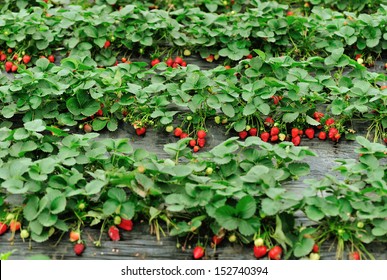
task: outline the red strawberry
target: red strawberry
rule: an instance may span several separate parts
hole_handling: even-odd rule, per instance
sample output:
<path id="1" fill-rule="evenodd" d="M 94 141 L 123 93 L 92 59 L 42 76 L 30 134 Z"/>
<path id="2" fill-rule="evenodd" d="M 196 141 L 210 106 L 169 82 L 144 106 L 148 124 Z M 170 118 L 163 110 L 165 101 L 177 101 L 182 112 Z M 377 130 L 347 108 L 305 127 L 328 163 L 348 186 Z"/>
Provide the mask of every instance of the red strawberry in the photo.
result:
<path id="1" fill-rule="evenodd" d="M 210 54 L 207 58 L 206 56 L 206 61 L 211 63 L 211 61 L 212 63 L 214 59 L 214 55 Z"/>
<path id="2" fill-rule="evenodd" d="M 18 68 L 18 67 L 15 63 L 13 66 L 12 64 L 11 70 L 12 72 L 16 72 Z"/>
<path id="3" fill-rule="evenodd" d="M 338 142 L 341 137 L 341 134 L 339 133 L 337 133 L 333 136 L 335 137 L 331 140 Z"/>
<path id="4" fill-rule="evenodd" d="M 274 121 L 271 117 L 267 117 L 265 120 L 264 125 L 265 123 L 265 125 L 270 127 L 270 126 L 274 125 Z"/>
<path id="5" fill-rule="evenodd" d="M 30 62 L 31 58 L 29 55 L 24 55 L 22 60 L 23 60 L 24 63 L 27 64 Z"/>
<path id="6" fill-rule="evenodd" d="M 248 135 L 247 131 L 244 130 L 238 133 L 239 136 L 242 140 L 246 138 Z"/>
<path id="7" fill-rule="evenodd" d="M 7 59 L 7 55 L 3 53 L 0 55 L 0 61 L 5 61 Z"/>
<path id="8" fill-rule="evenodd" d="M 314 244 L 312 251 L 314 253 L 318 253 L 319 251 L 319 246 L 316 244 Z"/>
<path id="9" fill-rule="evenodd" d="M 383 140 L 387 145 L 387 138 L 386 136 Z"/>
<path id="10" fill-rule="evenodd" d="M 125 63 L 127 62 L 127 58 L 126 57 L 122 57 L 121 60 L 124 64 Z"/>
<path id="11" fill-rule="evenodd" d="M 206 136 L 206 132 L 203 130 L 199 130 L 197 133 L 198 138 L 200 139 L 201 138 L 205 138 Z"/>
<path id="12" fill-rule="evenodd" d="M 355 251 L 351 253 L 350 252 L 349 259 L 352 260 L 359 260 L 361 259 L 360 256 L 359 252 Z"/>
<path id="13" fill-rule="evenodd" d="M 92 131 L 92 126 L 90 124 L 86 124 L 83 126 L 83 130 L 87 133 L 93 132 Z"/>
<path id="14" fill-rule="evenodd" d="M 250 129 L 249 132 L 250 136 L 257 136 L 258 131 L 256 127 L 255 129 L 254 127 Z"/>
<path id="15" fill-rule="evenodd" d="M 10 55 L 13 51 L 11 48 L 8 48 L 7 51 Z"/>
<path id="16" fill-rule="evenodd" d="M 330 128 L 328 133 L 328 137 L 333 140 L 335 140 L 335 135 L 338 134 L 338 130 L 335 128 Z"/>
<path id="17" fill-rule="evenodd" d="M 168 58 L 166 62 L 167 66 L 170 67 L 171 67 L 174 62 L 172 58 Z"/>
<path id="18" fill-rule="evenodd" d="M 197 141 L 198 146 L 201 148 L 205 146 L 205 142 L 206 142 L 204 138 L 199 138 Z"/>
<path id="19" fill-rule="evenodd" d="M 281 258 L 282 252 L 282 248 L 279 246 L 277 245 L 270 249 L 270 250 L 268 254 L 269 255 L 269 259 L 274 260 L 280 260 Z"/>
<path id="20" fill-rule="evenodd" d="M 320 131 L 319 135 L 318 133 L 318 138 L 321 140 L 325 140 L 326 139 L 326 135 L 327 136 L 325 131 Z"/>
<path id="21" fill-rule="evenodd" d="M 122 229 L 127 231 L 131 231 L 133 228 L 133 224 L 132 220 L 128 220 L 128 219 L 121 218 L 121 221 L 117 226 Z"/>
<path id="22" fill-rule="evenodd" d="M 330 118 L 326 120 L 325 124 L 328 126 L 330 126 L 334 124 L 335 122 L 333 118 Z"/>
<path id="23" fill-rule="evenodd" d="M 180 137 L 180 136 L 183 132 L 181 128 L 178 127 L 174 129 L 174 136 L 179 137 Z"/>
<path id="24" fill-rule="evenodd" d="M 299 129 L 299 136 L 302 136 L 304 133 L 302 129 Z"/>
<path id="25" fill-rule="evenodd" d="M 114 225 L 109 228 L 108 233 L 109 236 L 112 241 L 119 241 L 120 239 L 119 229 L 115 226 Z"/>
<path id="26" fill-rule="evenodd" d="M 314 112 L 313 116 L 315 120 L 316 119 L 320 118 L 320 120 L 323 116 L 324 118 L 324 113 L 320 112 L 316 112 L 318 111 Z"/>
<path id="27" fill-rule="evenodd" d="M 293 138 L 291 139 L 293 140 L 291 140 L 294 145 L 296 146 L 300 145 L 301 139 L 301 138 L 299 135 Z"/>
<path id="28" fill-rule="evenodd" d="M 9 61 L 8 60 L 5 64 L 5 68 L 6 72 L 10 72 L 12 69 L 13 63 Z"/>
<path id="29" fill-rule="evenodd" d="M 8 229 L 8 227 L 5 223 L 1 223 L 0 221 L 0 236 L 4 234 Z"/>
<path id="30" fill-rule="evenodd" d="M 85 249 L 85 245 L 82 243 L 78 243 L 74 245 L 74 253 L 78 256 L 82 255 L 82 254 Z"/>
<path id="31" fill-rule="evenodd" d="M 177 56 L 174 61 L 176 63 L 180 65 L 183 63 L 183 59 L 181 57 Z"/>
<path id="32" fill-rule="evenodd" d="M 278 127 L 275 126 L 271 128 L 270 135 L 273 136 L 278 135 L 280 131 Z"/>
<path id="33" fill-rule="evenodd" d="M 200 149 L 200 147 L 196 145 L 196 146 L 193 147 L 193 152 L 195 152 L 195 153 L 199 151 Z"/>
<path id="34" fill-rule="evenodd" d="M 271 136 L 270 140 L 271 142 L 275 142 L 278 141 L 279 138 L 278 135 L 275 135 Z"/>
<path id="35" fill-rule="evenodd" d="M 246 59 L 252 59 L 253 58 L 252 54 L 248 54 L 246 57 Z"/>
<path id="36" fill-rule="evenodd" d="M 157 57 L 155 60 L 154 58 L 151 62 L 151 66 L 153 67 L 161 62 L 160 61 Z"/>
<path id="37" fill-rule="evenodd" d="M 305 135 L 310 139 L 313 139 L 314 138 L 315 132 L 313 128 L 307 128 L 305 131 Z"/>
<path id="38" fill-rule="evenodd" d="M 70 232 L 70 236 L 69 238 L 71 242 L 74 242 L 79 240 L 80 238 L 80 233 L 77 231 L 72 231 Z"/>
<path id="39" fill-rule="evenodd" d="M 180 139 L 183 139 L 188 137 L 188 134 L 184 132 L 180 135 Z"/>
<path id="40" fill-rule="evenodd" d="M 172 64 L 172 68 L 178 68 L 179 64 L 175 62 Z"/>
<path id="41" fill-rule="evenodd" d="M 267 132 L 263 132 L 263 134 L 262 132 L 260 136 L 262 140 L 262 141 L 267 142 L 268 142 L 269 138 L 270 138 L 270 134 Z"/>
<path id="42" fill-rule="evenodd" d="M 202 246 L 196 246 L 193 251 L 193 255 L 194 259 L 199 259 L 203 257 L 204 255 L 205 250 L 204 249 Z"/>
<path id="43" fill-rule="evenodd" d="M 196 140 L 195 139 L 191 139 L 189 142 L 189 145 L 192 147 L 196 146 Z"/>
<path id="44" fill-rule="evenodd" d="M 265 256 L 268 250 L 267 246 L 263 245 L 261 246 L 254 246 L 254 256 L 257 258 L 261 258 Z"/>
<path id="45" fill-rule="evenodd" d="M 102 109 L 99 109 L 96 114 L 98 116 L 103 116 L 103 112 Z"/>
<path id="46" fill-rule="evenodd" d="M 299 135 L 299 129 L 297 128 L 292 128 L 291 133 L 291 135 L 293 138 Z"/>
<path id="47" fill-rule="evenodd" d="M 223 240 L 224 238 L 224 234 L 223 236 L 215 235 L 212 237 L 212 241 L 215 245 L 219 245 Z"/>
<path id="48" fill-rule="evenodd" d="M 144 135 L 146 132 L 146 127 L 142 127 L 138 128 L 135 130 L 137 135 L 140 136 Z"/>
<path id="49" fill-rule="evenodd" d="M 14 54 L 12 59 L 15 60 L 19 59 L 18 58 L 18 54 Z"/>
<path id="50" fill-rule="evenodd" d="M 56 62 L 55 61 L 55 59 L 54 55 L 50 55 L 49 57 L 48 55 L 48 60 L 52 63 Z"/>
<path id="51" fill-rule="evenodd" d="M 186 67 L 187 66 L 187 62 L 185 61 L 184 60 L 181 64 L 182 67 Z"/>
<path id="52" fill-rule="evenodd" d="M 104 48 L 106 49 L 106 48 L 110 47 L 111 43 L 111 42 L 107 40 L 104 44 Z"/>
<path id="53" fill-rule="evenodd" d="M 9 225 L 9 227 L 11 231 L 11 232 L 15 232 L 19 230 L 20 230 L 21 224 L 19 221 L 13 220 L 12 220 Z"/>

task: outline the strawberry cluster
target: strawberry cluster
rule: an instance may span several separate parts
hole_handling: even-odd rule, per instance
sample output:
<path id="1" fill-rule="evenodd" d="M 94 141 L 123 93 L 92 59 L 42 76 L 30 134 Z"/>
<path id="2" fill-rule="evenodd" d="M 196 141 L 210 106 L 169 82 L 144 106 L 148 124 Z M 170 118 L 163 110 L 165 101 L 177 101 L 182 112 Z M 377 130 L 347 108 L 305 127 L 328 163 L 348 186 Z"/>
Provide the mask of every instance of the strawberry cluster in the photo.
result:
<path id="1" fill-rule="evenodd" d="M 173 59 L 174 58 L 170 57 L 164 62 L 166 63 L 168 67 L 177 68 L 180 66 L 182 67 L 186 67 L 187 66 L 187 62 L 181 57 L 179 56 L 177 56 Z M 161 62 L 159 58 L 156 58 L 152 60 L 150 64 L 151 66 L 152 67 L 153 67 Z"/>
<path id="2" fill-rule="evenodd" d="M 196 138 L 194 138 L 189 141 L 188 146 L 192 147 L 193 151 L 193 152 L 197 152 L 202 148 L 205 146 L 207 133 L 202 129 L 201 129 L 196 132 Z M 166 129 L 167 132 L 171 132 L 173 129 L 173 135 L 178 138 L 183 139 L 189 137 L 189 133 L 182 131 L 184 130 L 180 127 L 176 127 L 175 129 L 168 127 Z"/>
<path id="3" fill-rule="evenodd" d="M 13 73 L 17 72 L 18 69 L 20 64 L 23 64 L 27 66 L 31 61 L 31 56 L 27 54 L 23 51 L 20 53 L 16 53 L 12 48 L 8 48 L 6 52 L 4 52 L 0 50 L 0 61 L 4 63 L 4 67 L 6 72 L 8 73 L 12 72 Z M 55 63 L 55 57 L 54 55 L 50 55 L 46 58 L 45 56 L 40 56 L 40 58 L 44 58 L 48 59 L 51 63 Z"/>

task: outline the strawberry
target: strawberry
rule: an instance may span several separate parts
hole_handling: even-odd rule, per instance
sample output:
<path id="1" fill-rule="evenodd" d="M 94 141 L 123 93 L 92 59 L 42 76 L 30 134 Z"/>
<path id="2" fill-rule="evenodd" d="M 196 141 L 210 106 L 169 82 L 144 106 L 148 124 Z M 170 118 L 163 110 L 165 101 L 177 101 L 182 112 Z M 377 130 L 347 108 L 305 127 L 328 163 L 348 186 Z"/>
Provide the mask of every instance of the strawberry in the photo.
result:
<path id="1" fill-rule="evenodd" d="M 102 109 L 99 109 L 96 113 L 97 116 L 103 116 L 103 112 Z"/>
<path id="2" fill-rule="evenodd" d="M 79 240 L 80 239 L 80 235 L 79 231 L 71 231 L 70 234 L 70 238 L 69 238 L 71 242 L 74 242 Z"/>
<path id="3" fill-rule="evenodd" d="M 328 126 L 330 126 L 334 124 L 335 122 L 333 118 L 330 118 L 326 120 L 325 124 Z"/>
<path id="4" fill-rule="evenodd" d="M 273 136 L 278 135 L 280 131 L 278 127 L 274 126 L 275 127 L 272 127 L 270 131 L 270 135 Z"/>
<path id="5" fill-rule="evenodd" d="M 176 56 L 175 60 L 173 61 L 176 63 L 180 65 L 183 63 L 183 59 L 179 56 Z"/>
<path id="6" fill-rule="evenodd" d="M 310 139 L 313 139 L 314 138 L 315 132 L 313 128 L 307 128 L 305 131 L 305 135 Z"/>
<path id="7" fill-rule="evenodd" d="M 122 63 L 126 63 L 127 62 L 127 58 L 126 57 L 122 57 L 121 59 Z"/>
<path id="8" fill-rule="evenodd" d="M 104 48 L 106 49 L 110 47 L 111 43 L 111 42 L 107 40 L 104 44 Z"/>
<path id="9" fill-rule="evenodd" d="M 88 133 L 92 132 L 92 126 L 89 124 L 84 124 L 83 129 L 86 133 Z"/>
<path id="10" fill-rule="evenodd" d="M 205 142 L 206 142 L 204 138 L 199 138 L 197 141 L 197 145 L 201 148 L 205 146 Z"/>
<path id="11" fill-rule="evenodd" d="M 253 58 L 252 54 L 248 54 L 247 56 L 246 54 L 246 59 L 252 59 Z"/>
<path id="12" fill-rule="evenodd" d="M 349 259 L 352 260 L 358 260 L 362 259 L 360 257 L 360 253 L 356 251 L 353 252 L 349 254 Z"/>
<path id="13" fill-rule="evenodd" d="M 300 145 L 301 139 L 301 138 L 299 135 L 293 138 L 291 139 L 293 140 L 291 140 L 294 145 L 296 146 Z"/>
<path id="14" fill-rule="evenodd" d="M 249 132 L 250 136 L 257 136 L 258 131 L 257 128 L 254 127 L 250 129 Z"/>
<path id="15" fill-rule="evenodd" d="M 15 60 L 19 59 L 18 58 L 18 54 L 14 54 L 12 59 Z"/>
<path id="16" fill-rule="evenodd" d="M 54 55 L 50 55 L 49 57 L 48 55 L 48 60 L 52 63 L 56 62 L 55 61 L 55 59 Z"/>
<path id="17" fill-rule="evenodd" d="M 5 223 L 1 223 L 0 221 L 0 236 L 4 234 L 8 229 L 8 227 Z"/>
<path id="18" fill-rule="evenodd" d="M 214 59 L 214 55 L 210 54 L 209 56 L 205 58 L 207 62 L 211 63 L 211 61 L 212 63 Z"/>
<path id="19" fill-rule="evenodd" d="M 7 55 L 3 53 L 0 55 L 0 61 L 5 61 L 7 59 Z"/>
<path id="20" fill-rule="evenodd" d="M 239 137 L 243 140 L 244 139 L 248 136 L 248 132 L 244 130 L 238 133 Z"/>
<path id="21" fill-rule="evenodd" d="M 205 252 L 204 248 L 203 247 L 198 245 L 198 246 L 195 247 L 193 251 L 193 255 L 194 259 L 199 259 L 203 257 Z"/>
<path id="22" fill-rule="evenodd" d="M 274 121 L 271 117 L 267 117 L 264 122 L 265 125 L 270 127 L 274 125 Z"/>
<path id="23" fill-rule="evenodd" d="M 108 233 L 109 236 L 112 241 L 119 241 L 120 239 L 119 229 L 115 226 L 114 225 L 109 228 Z"/>
<path id="24" fill-rule="evenodd" d="M 302 129 L 299 129 L 299 136 L 302 136 L 304 133 Z"/>
<path id="25" fill-rule="evenodd" d="M 7 51 L 10 55 L 13 51 L 11 48 L 8 48 Z"/>
<path id="26" fill-rule="evenodd" d="M 15 63 L 13 66 L 12 64 L 11 70 L 12 72 L 16 72 L 18 68 L 18 67 Z"/>
<path id="27" fill-rule="evenodd" d="M 172 67 L 173 68 L 178 68 L 179 66 L 179 64 L 175 62 L 173 62 Z"/>
<path id="28" fill-rule="evenodd" d="M 10 224 L 9 225 L 9 230 L 10 228 L 11 232 L 15 232 L 19 230 L 20 230 L 21 224 L 20 222 L 15 220 L 11 220 Z"/>
<path id="29" fill-rule="evenodd" d="M 336 133 L 333 138 L 332 140 L 338 142 L 341 137 L 341 134 L 340 133 Z"/>
<path id="30" fill-rule="evenodd" d="M 24 55 L 22 59 L 23 61 L 23 63 L 28 64 L 30 62 L 31 58 L 29 55 Z"/>
<path id="31" fill-rule="evenodd" d="M 189 146 L 193 147 L 196 146 L 196 140 L 195 139 L 191 139 L 189 142 Z"/>
<path id="32" fill-rule="evenodd" d="M 206 137 L 206 132 L 203 130 L 199 130 L 197 133 L 198 138 L 201 139 L 202 139 Z"/>
<path id="33" fill-rule="evenodd" d="M 78 256 L 82 255 L 82 253 L 83 253 L 85 249 L 85 245 L 82 243 L 77 243 L 76 245 L 75 243 L 74 250 L 73 248 L 75 254 Z"/>
<path id="34" fill-rule="evenodd" d="M 326 132 L 324 131 L 320 131 L 318 135 L 318 138 L 321 140 L 325 140 L 327 135 L 326 136 Z"/>
<path id="35" fill-rule="evenodd" d="M 188 137 L 189 135 L 187 133 L 183 132 L 180 136 L 180 139 L 183 139 Z"/>
<path id="36" fill-rule="evenodd" d="M 319 252 L 319 248 L 318 244 L 314 244 L 312 251 L 314 253 L 318 253 Z"/>
<path id="37" fill-rule="evenodd" d="M 193 147 L 193 152 L 195 152 L 195 153 L 199 151 L 200 149 L 200 147 L 196 145 L 196 146 Z"/>
<path id="38" fill-rule="evenodd" d="M 331 140 L 335 140 L 335 135 L 338 134 L 338 130 L 337 129 L 332 127 L 333 128 L 330 128 L 328 132 L 328 136 Z"/>
<path id="39" fill-rule="evenodd" d="M 269 254 L 269 259 L 274 260 L 280 260 L 281 258 L 282 252 L 282 248 L 279 246 L 277 245 L 270 249 L 268 256 Z"/>
<path id="40" fill-rule="evenodd" d="M 127 231 L 131 231 L 133 228 L 133 224 L 132 220 L 121 218 L 121 221 L 117 226 L 122 229 Z"/>
<path id="41" fill-rule="evenodd" d="M 262 141 L 267 142 L 268 142 L 269 138 L 270 138 L 270 134 L 267 132 L 263 132 L 263 134 L 262 132 L 260 136 L 262 140 Z"/>
<path id="42" fill-rule="evenodd" d="M 223 241 L 224 237 L 224 234 L 223 236 L 215 235 L 212 237 L 212 240 L 213 244 L 218 245 Z"/>
<path id="43" fill-rule="evenodd" d="M 174 136 L 179 137 L 180 137 L 180 136 L 183 132 L 181 128 L 178 127 L 174 129 Z"/>
<path id="44" fill-rule="evenodd" d="M 12 62 L 8 61 L 5 63 L 5 68 L 6 72 L 10 72 L 12 68 L 13 64 Z"/>
<path id="45" fill-rule="evenodd" d="M 186 67 L 187 66 L 187 62 L 185 61 L 184 60 L 181 64 L 182 67 Z"/>
<path id="46" fill-rule="evenodd" d="M 144 135 L 146 132 L 146 127 L 142 127 L 138 128 L 135 130 L 137 135 L 140 136 Z"/>
<path id="47" fill-rule="evenodd" d="M 275 135 L 271 136 L 270 140 L 271 142 L 275 142 L 278 141 L 279 138 L 278 135 Z"/>
<path id="48" fill-rule="evenodd" d="M 299 129 L 297 128 L 292 128 L 291 133 L 292 138 L 293 138 L 299 135 Z"/>
<path id="49" fill-rule="evenodd" d="M 293 16 L 294 14 L 294 12 L 292 11 L 287 11 L 286 15 L 289 16 Z"/>
<path id="50" fill-rule="evenodd" d="M 174 62 L 172 58 L 168 58 L 166 62 L 167 66 L 170 67 L 171 67 Z"/>
<path id="51" fill-rule="evenodd" d="M 315 119 L 321 118 L 320 119 L 324 117 L 324 113 L 320 112 L 316 112 L 318 111 L 314 112 L 313 117 Z"/>
<path id="52" fill-rule="evenodd" d="M 387 145 L 387 138 L 386 136 L 383 140 Z"/>
<path id="53" fill-rule="evenodd" d="M 223 67 L 227 70 L 231 69 L 231 66 L 230 65 L 226 65 Z"/>
<path id="54" fill-rule="evenodd" d="M 161 62 L 160 61 L 157 57 L 155 60 L 154 58 L 151 62 L 151 66 L 153 67 Z"/>
<path id="55" fill-rule="evenodd" d="M 254 256 L 259 259 L 260 258 L 264 257 L 267 253 L 268 249 L 267 246 L 263 245 L 259 246 L 254 246 Z"/>

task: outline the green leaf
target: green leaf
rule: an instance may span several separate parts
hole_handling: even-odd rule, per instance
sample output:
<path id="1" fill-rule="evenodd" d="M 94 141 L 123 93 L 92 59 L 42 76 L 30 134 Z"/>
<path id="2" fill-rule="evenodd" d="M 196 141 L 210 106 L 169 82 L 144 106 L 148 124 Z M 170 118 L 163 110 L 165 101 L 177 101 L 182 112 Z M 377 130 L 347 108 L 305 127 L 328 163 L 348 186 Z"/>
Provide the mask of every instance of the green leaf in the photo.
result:
<path id="1" fill-rule="evenodd" d="M 309 219 L 310 219 L 314 221 L 318 221 L 324 218 L 325 216 L 325 215 L 320 209 L 313 205 L 310 205 L 305 207 L 305 213 Z"/>
<path id="2" fill-rule="evenodd" d="M 252 217 L 255 214 L 256 210 L 256 202 L 252 196 L 245 196 L 239 200 L 236 206 L 236 209 L 239 217 L 243 219 L 247 219 Z"/>
<path id="3" fill-rule="evenodd" d="M 295 121 L 298 118 L 299 114 L 298 112 L 293 112 L 295 113 L 285 113 L 283 116 L 283 122 L 287 123 L 291 123 Z"/>
<path id="4" fill-rule="evenodd" d="M 31 221 L 35 219 L 38 213 L 39 203 L 39 198 L 36 196 L 32 196 L 28 201 L 24 208 L 23 209 L 23 216 L 27 221 Z"/>
<path id="5" fill-rule="evenodd" d="M 256 109 L 253 103 L 249 103 L 244 107 L 243 111 L 243 115 L 246 116 L 253 114 L 256 112 Z"/>
<path id="6" fill-rule="evenodd" d="M 25 129 L 29 131 L 40 132 L 45 130 L 46 126 L 44 121 L 40 119 L 37 119 L 32 121 L 24 123 L 24 125 Z"/>
<path id="7" fill-rule="evenodd" d="M 105 201 L 103 205 L 103 213 L 108 216 L 109 216 L 116 212 L 116 211 L 120 205 L 120 204 L 117 200 L 111 199 L 109 199 Z"/>
<path id="8" fill-rule="evenodd" d="M 104 185 L 106 183 L 100 180 L 92 180 L 92 181 L 86 184 L 85 189 L 87 195 L 90 195 L 99 193 Z"/>
<path id="9" fill-rule="evenodd" d="M 111 188 L 113 189 L 109 189 L 108 193 L 108 197 L 121 203 L 125 202 L 127 198 L 126 194 L 124 190 L 120 188 Z"/>
<path id="10" fill-rule="evenodd" d="M 291 162 L 288 166 L 290 173 L 296 176 L 305 176 L 309 174 L 310 170 L 310 166 L 306 163 Z"/>
<path id="11" fill-rule="evenodd" d="M 302 238 L 302 239 L 294 244 L 294 256 L 297 257 L 302 257 L 308 255 L 312 250 L 315 242 L 314 241 L 312 238 Z"/>
<path id="12" fill-rule="evenodd" d="M 226 205 L 217 209 L 215 213 L 215 217 L 218 223 L 223 227 L 228 230 L 233 230 L 237 229 L 238 225 L 238 219 L 234 217 L 236 213 L 235 209 L 230 206 Z"/>
<path id="13" fill-rule="evenodd" d="M 58 214 L 64 211 L 66 207 L 66 199 L 64 195 L 63 195 L 56 197 L 51 203 L 51 205 L 50 210 L 52 214 Z"/>
<path id="14" fill-rule="evenodd" d="M 121 206 L 121 210 L 120 213 L 121 217 L 125 218 L 126 219 L 132 219 L 134 217 L 135 213 L 135 206 L 133 202 L 127 201 L 128 202 L 124 202 Z"/>
<path id="15" fill-rule="evenodd" d="M 234 107 L 230 104 L 229 103 L 225 103 L 221 105 L 222 110 L 225 115 L 231 118 L 235 116 L 235 111 Z"/>
<path id="16" fill-rule="evenodd" d="M 38 221 L 44 226 L 46 227 L 50 227 L 54 225 L 57 222 L 58 216 L 50 213 L 50 212 L 47 208 L 40 213 L 38 217 Z"/>
<path id="17" fill-rule="evenodd" d="M 47 69 L 50 63 L 48 59 L 46 58 L 39 58 L 35 63 L 38 68 L 43 72 Z"/>

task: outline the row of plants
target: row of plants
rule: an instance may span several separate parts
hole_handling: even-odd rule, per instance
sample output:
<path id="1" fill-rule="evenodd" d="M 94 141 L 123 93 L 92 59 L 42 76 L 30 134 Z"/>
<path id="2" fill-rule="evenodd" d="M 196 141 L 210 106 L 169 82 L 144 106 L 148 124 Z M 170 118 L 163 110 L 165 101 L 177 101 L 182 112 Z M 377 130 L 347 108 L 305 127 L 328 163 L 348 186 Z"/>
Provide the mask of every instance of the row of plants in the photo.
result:
<path id="1" fill-rule="evenodd" d="M 386 81 L 386 75 L 367 71 L 365 67 L 343 54 L 343 49 L 338 49 L 326 58 L 312 57 L 306 61 L 299 62 L 287 57 L 270 57 L 257 49 L 258 56 L 251 59 L 245 59 L 233 68 L 219 66 L 213 69 L 204 71 L 195 65 L 189 64 L 185 67 L 172 68 L 160 61 L 151 68 L 145 62 L 121 63 L 116 66 L 107 68 L 97 68 L 97 63 L 88 57 L 78 58 L 64 58 L 58 66 L 43 57 L 35 61 L 36 66 L 29 64 L 20 66 L 14 80 L 3 75 L 0 80 L 0 107 L 5 127 L 10 125 L 7 119 L 21 118 L 24 122 L 42 118 L 51 125 L 79 128 L 87 132 L 104 130 L 115 131 L 121 123 L 126 122 L 132 125 L 138 135 L 145 135 L 147 128 L 164 129 L 181 138 L 189 136 L 194 138 L 200 130 L 206 131 L 207 123 L 211 121 L 224 126 L 226 132 L 238 133 L 243 140 L 249 134 L 253 136 L 259 135 L 268 142 L 269 132 L 271 142 L 289 140 L 296 137 L 295 128 L 301 137 L 307 131 L 308 138 L 314 138 L 316 133 L 324 141 L 327 137 L 337 142 L 343 135 L 347 139 L 354 139 L 355 136 L 351 121 L 356 119 L 369 121 L 369 135 L 375 141 L 387 141 L 387 102 L 385 86 L 378 85 Z M 294 144 L 300 145 L 298 137 Z M 179 128 L 178 133 L 173 130 Z"/>
<path id="2" fill-rule="evenodd" d="M 93 1 L 73 0 L 20 0 L 15 2 L 14 0 L 5 0 L 4 4 L 0 4 L 0 9 L 4 10 L 12 10 L 16 11 L 22 9 L 38 5 L 39 2 L 51 3 L 55 5 L 81 5 L 85 8 L 95 5 L 100 5 L 123 6 L 130 4 L 139 5 L 143 5 L 151 9 L 175 10 L 187 7 L 194 8 L 199 8 L 204 11 L 215 12 L 219 13 L 230 10 L 240 11 L 249 7 L 255 7 L 258 2 L 256 1 L 234 1 L 236 0 L 215 1 L 201 0 L 190 2 L 179 0 L 168 1 L 164 0 L 143 1 L 119 0 L 97 0 Z M 377 10 L 383 2 L 383 0 L 346 0 L 338 2 L 333 0 L 277 0 L 278 3 L 290 5 L 293 8 L 303 7 L 307 11 L 313 6 L 323 6 L 342 11 L 371 13 Z"/>
<path id="3" fill-rule="evenodd" d="M 97 5 L 84 9 L 80 6 L 57 7 L 40 1 L 40 5 L 14 12 L 7 10 L 0 16 L 0 48 L 4 51 L 11 47 L 12 57 L 16 54 L 19 58 L 25 54 L 32 56 L 41 55 L 47 56 L 58 51 L 63 55 L 85 55 L 92 56 L 100 66 L 111 66 L 116 62 L 118 53 L 128 56 L 148 55 L 153 58 L 162 56 L 166 57 L 176 51 L 181 51 L 185 48 L 206 58 L 212 55 L 232 61 L 238 61 L 247 55 L 254 49 L 261 49 L 274 55 L 284 54 L 303 59 L 313 55 L 328 56 L 337 48 L 344 48 L 346 54 L 354 58 L 357 54 L 362 55 L 366 64 L 371 66 L 386 47 L 386 6 L 381 5 L 376 13 L 368 14 L 358 14 L 347 12 L 338 12 L 318 6 L 314 7 L 307 16 L 294 12 L 288 13 L 289 6 L 273 2 L 253 2 L 251 7 L 240 12 L 233 11 L 219 14 L 188 7 L 172 11 L 155 9 L 150 10 L 144 5 L 126 5 L 114 10 L 111 6 Z"/>
<path id="4" fill-rule="evenodd" d="M 168 234 L 185 240 L 183 247 L 193 237 L 198 237 L 202 242 L 200 248 L 209 241 L 203 238 L 212 233 L 212 246 L 220 246 L 223 239 L 227 236 L 230 242 L 254 243 L 254 254 L 258 257 L 259 246 L 266 246 L 265 254 L 272 248 L 281 248 L 278 258 L 317 257 L 319 246 L 333 236 L 338 239 L 338 258 L 342 258 L 343 247 L 359 254 L 361 258 L 372 258 L 364 245 L 374 241 L 386 242 L 386 164 L 387 148 L 383 145 L 370 142 L 362 137 L 358 137 L 360 157 L 356 160 L 343 160 L 337 169 L 346 177 L 340 180 L 328 174 L 323 180 L 310 182 L 301 195 L 288 187 L 289 183 L 309 173 L 309 166 L 301 160 L 316 155 L 306 147 L 297 147 L 288 141 L 275 145 L 264 142 L 257 137 L 250 137 L 240 142 L 237 137 L 230 138 L 207 152 L 195 154 L 187 147 L 188 138 L 164 146 L 164 150 L 170 157 L 162 159 L 144 149 L 132 149 L 128 139 L 110 139 L 96 140 L 97 134 L 69 134 L 57 128 L 48 126 L 41 120 L 33 120 L 16 129 L 1 128 L 0 178 L 1 184 L 1 235 L 10 227 L 13 239 L 19 230 L 21 238 L 41 242 L 70 232 L 69 240 L 76 244 L 74 248 L 76 254 L 81 255 L 87 242 L 82 237 L 82 228 L 89 226 L 100 226 L 101 235 L 94 245 L 101 246 L 102 235 L 107 234 L 114 241 L 120 240 L 120 230 L 130 231 L 139 220 L 146 219 L 157 236 Z M 305 228 L 295 224 L 295 214 L 298 210 L 304 212 L 316 225 Z"/>

